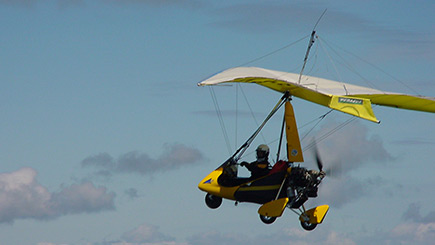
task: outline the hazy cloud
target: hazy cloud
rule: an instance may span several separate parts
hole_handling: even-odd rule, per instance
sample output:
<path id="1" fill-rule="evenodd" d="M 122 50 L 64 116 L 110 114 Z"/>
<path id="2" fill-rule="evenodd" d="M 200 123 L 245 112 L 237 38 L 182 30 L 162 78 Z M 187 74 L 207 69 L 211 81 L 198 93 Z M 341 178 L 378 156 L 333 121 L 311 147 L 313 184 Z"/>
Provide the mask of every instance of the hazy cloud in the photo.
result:
<path id="1" fill-rule="evenodd" d="M 101 0 L 102 2 L 115 3 L 125 5 L 136 5 L 140 4 L 144 5 L 157 7 L 172 6 L 196 8 L 206 5 L 207 4 L 202 1 L 198 0 Z"/>
<path id="2" fill-rule="evenodd" d="M 408 139 L 399 140 L 391 142 L 395 144 L 408 145 L 435 145 L 435 141 L 431 140 L 432 139 L 418 138 L 406 138 Z"/>
<path id="3" fill-rule="evenodd" d="M 335 208 L 340 208 L 347 204 L 352 202 L 356 202 L 360 199 L 372 194 L 373 190 L 377 190 L 381 187 L 385 187 L 385 181 L 380 177 L 376 177 L 360 180 L 350 176 L 346 175 L 338 178 L 328 178 L 323 181 L 319 191 L 319 195 L 318 199 L 314 199 L 313 202 L 321 204 L 326 203 Z"/>
<path id="4" fill-rule="evenodd" d="M 402 216 L 404 220 L 408 221 L 412 221 L 418 223 L 428 224 L 431 223 L 435 223 L 435 211 L 432 211 L 425 216 L 422 216 L 420 213 L 421 206 L 420 205 L 416 203 L 411 203 L 413 204 L 410 204 L 407 211 Z"/>
<path id="5" fill-rule="evenodd" d="M 175 6 L 180 7 L 197 8 L 205 5 L 202 1 L 196 0 L 99 0 L 100 3 L 108 3 L 127 6 L 133 5 L 141 5 L 155 7 Z M 0 4 L 21 7 L 34 7 L 44 2 L 43 0 L 0 0 Z M 86 6 L 86 0 L 55 0 L 51 2 L 53 2 L 61 9 L 72 7 L 82 7 Z"/>
<path id="6" fill-rule="evenodd" d="M 379 231 L 375 233 L 377 234 L 372 234 L 367 237 L 362 237 L 360 240 L 360 244 L 409 244 L 418 245 L 433 244 L 435 237 L 435 212 L 433 211 L 429 212 L 425 217 L 420 214 L 421 205 L 412 202 L 402 216 L 404 223 L 401 223 L 390 229 L 385 231 Z"/>
<path id="7" fill-rule="evenodd" d="M 231 233 L 222 233 L 214 231 L 209 232 L 199 233 L 187 238 L 188 243 L 192 245 L 210 244 L 214 243 L 219 244 L 247 244 L 253 242 L 247 236 L 243 234 Z"/>
<path id="8" fill-rule="evenodd" d="M 391 161 L 393 158 L 384 147 L 381 139 L 376 136 L 370 136 L 366 127 L 358 123 L 352 123 L 347 125 L 327 138 L 323 138 L 342 124 L 334 122 L 328 122 L 315 133 L 315 138 L 324 140 L 319 142 L 317 147 L 324 166 L 324 170 L 327 172 L 327 176 L 320 187 L 319 196 L 319 200 L 328 202 L 332 206 L 337 208 L 370 194 L 372 190 L 376 190 L 385 185 L 384 180 L 380 177 L 376 177 L 361 180 L 352 176 L 351 173 L 356 170 L 367 166 L 375 162 Z M 307 160 L 315 154 L 306 154 Z"/>
<path id="9" fill-rule="evenodd" d="M 432 244 L 435 239 L 435 223 L 417 223 L 411 222 L 413 223 L 407 223 L 401 224 L 392 229 L 390 233 L 387 238 L 390 244 L 411 244 L 415 245 L 424 244 Z"/>
<path id="10" fill-rule="evenodd" d="M 318 151 L 326 170 L 336 174 L 342 175 L 368 164 L 375 162 L 382 162 L 394 160 L 384 147 L 383 141 L 377 135 L 369 135 L 367 128 L 361 124 L 356 122 L 347 125 L 326 138 L 324 136 L 329 134 L 337 129 L 342 124 L 335 122 L 329 122 L 323 126 L 320 130 L 314 133 L 316 139 L 325 139 L 322 141 L 318 142 Z"/>
<path id="11" fill-rule="evenodd" d="M 366 15 L 358 13 L 338 10 L 335 8 L 330 8 L 325 4 L 315 2 L 286 3 L 268 2 L 255 3 L 235 4 L 212 11 L 221 19 L 214 22 L 213 26 L 234 30 L 240 32 L 271 34 L 269 33 L 289 33 L 304 32 L 308 34 L 324 10 L 328 8 L 327 11 L 317 28 L 322 33 L 330 35 L 341 34 L 351 35 L 358 39 L 364 39 L 372 44 L 380 44 L 376 49 L 376 53 L 380 53 L 384 56 L 394 57 L 403 56 L 432 59 L 435 55 L 434 48 L 434 39 L 435 35 L 432 31 L 426 32 L 407 29 L 400 26 L 396 27 L 386 21 L 382 21 L 371 19 Z"/>
<path id="12" fill-rule="evenodd" d="M 130 231 L 124 233 L 121 238 L 123 242 L 138 244 L 146 243 L 147 244 L 169 244 L 171 243 L 176 239 L 172 237 L 164 234 L 160 232 L 158 227 L 153 225 L 147 224 L 143 224 L 138 227 Z"/>
<path id="13" fill-rule="evenodd" d="M 304 28 L 300 30 L 307 30 L 307 27 L 312 28 L 327 6 L 316 2 L 291 3 L 287 2 L 283 3 L 271 2 L 254 3 L 236 4 L 215 10 L 215 14 L 225 17 L 223 21 L 218 21 L 214 24 L 217 26 L 245 31 L 257 32 L 268 32 L 282 30 L 289 30 L 289 28 Z M 378 34 L 387 31 L 380 27 L 373 22 L 365 18 L 351 13 L 339 11 L 332 9 L 328 9 L 319 25 L 324 30 L 330 33 L 343 32 L 349 32 L 353 33 L 370 31 Z"/>
<path id="14" fill-rule="evenodd" d="M 181 144 L 166 144 L 164 147 L 164 151 L 162 155 L 156 159 L 151 158 L 148 154 L 135 151 L 123 154 L 116 159 L 115 159 L 107 153 L 101 153 L 94 156 L 91 156 L 84 159 L 81 164 L 84 167 L 94 167 L 98 169 L 100 174 L 101 173 L 108 175 L 115 173 L 138 173 L 143 175 L 150 174 L 157 172 L 167 171 L 177 169 L 181 167 L 195 164 L 204 159 L 203 155 L 196 149 L 185 146 Z"/>
<path id="15" fill-rule="evenodd" d="M 14 6 L 19 7 L 32 8 L 43 2 L 42 0 L 0 0 L 0 4 Z M 80 7 L 85 6 L 85 0 L 55 0 L 57 1 L 52 1 L 56 4 L 59 9 L 63 9 L 71 7 Z"/>
<path id="16" fill-rule="evenodd" d="M 285 228 L 273 233 L 265 233 L 253 235 L 251 234 L 229 233 L 208 232 L 197 234 L 187 238 L 188 244 L 194 245 L 199 244 L 239 244 L 244 245 L 277 244 L 295 244 L 299 245 L 318 244 L 351 245 L 357 244 L 355 242 L 336 232 L 324 230 L 319 230 L 314 233 L 309 233 L 299 228 Z"/>
<path id="17" fill-rule="evenodd" d="M 37 173 L 33 168 L 23 168 L 14 172 L 0 174 L 0 223 L 8 222 L 11 223 L 16 219 L 24 219 L 29 218 L 42 220 L 53 219 L 62 215 L 89 212 L 96 212 L 106 210 L 114 209 L 114 202 L 115 194 L 107 192 L 106 188 L 101 187 L 97 188 L 90 182 L 63 187 L 59 192 L 51 193 L 44 187 L 38 183 L 36 179 Z"/>
<path id="18" fill-rule="evenodd" d="M 133 188 L 130 188 L 124 191 L 124 193 L 131 199 L 133 199 L 139 197 L 137 189 Z"/>

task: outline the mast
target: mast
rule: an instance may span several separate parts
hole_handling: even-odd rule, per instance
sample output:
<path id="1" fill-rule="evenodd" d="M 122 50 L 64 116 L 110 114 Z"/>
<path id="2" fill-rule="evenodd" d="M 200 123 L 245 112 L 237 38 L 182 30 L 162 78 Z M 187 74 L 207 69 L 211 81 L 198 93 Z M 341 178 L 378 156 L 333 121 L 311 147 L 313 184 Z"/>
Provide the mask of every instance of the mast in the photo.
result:
<path id="1" fill-rule="evenodd" d="M 300 84 L 301 79 L 304 69 L 306 65 L 310 50 L 315 41 L 314 37 L 316 32 L 313 30 L 311 34 L 310 40 L 309 43 L 305 56 L 303 66 L 299 75 L 298 84 Z"/>
<path id="2" fill-rule="evenodd" d="M 301 78 L 305 67 L 308 59 L 310 50 L 315 41 L 316 33 L 315 29 L 323 16 L 326 13 L 327 9 L 325 9 L 321 16 L 319 18 L 315 25 L 311 34 L 311 35 L 308 46 L 305 56 L 303 66 L 301 70 L 299 75 L 298 84 L 300 84 Z"/>

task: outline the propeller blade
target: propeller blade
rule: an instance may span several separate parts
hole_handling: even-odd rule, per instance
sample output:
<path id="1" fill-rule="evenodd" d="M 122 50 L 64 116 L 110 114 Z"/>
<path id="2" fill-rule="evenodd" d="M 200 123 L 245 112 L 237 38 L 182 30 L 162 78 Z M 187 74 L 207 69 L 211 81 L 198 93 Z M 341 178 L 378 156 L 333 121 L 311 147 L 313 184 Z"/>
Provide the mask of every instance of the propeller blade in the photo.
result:
<path id="1" fill-rule="evenodd" d="M 321 172 L 323 169 L 323 164 L 321 160 L 319 152 L 317 148 L 317 144 L 315 142 L 314 146 L 316 162 L 319 169 Z"/>
<path id="2" fill-rule="evenodd" d="M 324 171 L 325 175 L 329 177 L 338 178 L 342 176 L 343 169 L 342 168 L 341 162 L 338 162 L 328 163 L 325 170 L 323 170 L 324 165 L 319 152 L 316 141 L 314 139 L 313 145 L 316 163 L 319 170 L 320 171 Z"/>

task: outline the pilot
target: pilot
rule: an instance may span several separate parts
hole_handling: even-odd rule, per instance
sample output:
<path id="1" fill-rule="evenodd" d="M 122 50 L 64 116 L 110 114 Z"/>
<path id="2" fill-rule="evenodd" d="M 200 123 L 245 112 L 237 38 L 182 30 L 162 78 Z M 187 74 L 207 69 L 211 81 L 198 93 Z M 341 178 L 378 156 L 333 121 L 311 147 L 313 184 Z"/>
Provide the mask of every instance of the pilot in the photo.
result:
<path id="1" fill-rule="evenodd" d="M 245 162 L 243 162 L 239 165 L 244 166 L 251 172 L 251 179 L 255 179 L 263 176 L 268 174 L 269 172 L 269 167 L 270 163 L 268 161 L 269 152 L 269 148 L 266 144 L 262 144 L 258 146 L 256 150 L 256 154 L 257 160 L 251 163 Z"/>

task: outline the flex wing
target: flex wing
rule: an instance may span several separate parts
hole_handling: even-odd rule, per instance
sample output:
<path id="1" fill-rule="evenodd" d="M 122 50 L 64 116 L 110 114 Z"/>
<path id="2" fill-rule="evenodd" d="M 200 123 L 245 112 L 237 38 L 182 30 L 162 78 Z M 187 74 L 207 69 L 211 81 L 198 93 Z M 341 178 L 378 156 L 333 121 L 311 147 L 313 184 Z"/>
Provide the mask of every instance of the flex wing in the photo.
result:
<path id="1" fill-rule="evenodd" d="M 373 112 L 371 104 L 428 112 L 435 113 L 435 98 L 409 95 L 387 92 L 365 87 L 348 84 L 311 76 L 303 76 L 299 84 L 299 74 L 289 73 L 260 68 L 254 67 L 238 67 L 223 71 L 199 83 L 198 86 L 216 85 L 230 82 L 255 83 L 283 93 L 288 91 L 291 95 L 340 111 L 365 119 L 375 122 L 379 122 Z"/>

